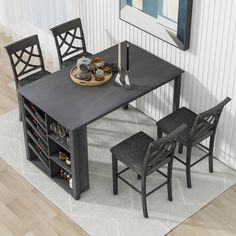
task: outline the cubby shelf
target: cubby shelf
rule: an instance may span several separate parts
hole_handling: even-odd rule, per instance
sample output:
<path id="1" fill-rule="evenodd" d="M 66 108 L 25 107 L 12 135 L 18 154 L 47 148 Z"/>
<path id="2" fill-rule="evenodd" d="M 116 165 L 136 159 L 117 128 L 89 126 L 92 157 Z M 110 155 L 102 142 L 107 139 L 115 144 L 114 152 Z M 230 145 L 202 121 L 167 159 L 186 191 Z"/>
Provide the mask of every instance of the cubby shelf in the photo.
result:
<path id="1" fill-rule="evenodd" d="M 56 139 L 56 138 L 53 134 L 49 134 L 49 138 L 52 140 L 60 146 L 66 151 L 69 153 L 70 153 L 70 147 L 69 149 L 68 145 L 65 144 L 60 141 L 60 139 Z"/>
<path id="2" fill-rule="evenodd" d="M 63 169 L 70 174 L 72 174 L 71 169 L 72 168 L 65 163 L 65 162 L 60 160 L 58 156 L 59 155 L 54 155 L 50 157 L 52 161 L 53 161 Z"/>

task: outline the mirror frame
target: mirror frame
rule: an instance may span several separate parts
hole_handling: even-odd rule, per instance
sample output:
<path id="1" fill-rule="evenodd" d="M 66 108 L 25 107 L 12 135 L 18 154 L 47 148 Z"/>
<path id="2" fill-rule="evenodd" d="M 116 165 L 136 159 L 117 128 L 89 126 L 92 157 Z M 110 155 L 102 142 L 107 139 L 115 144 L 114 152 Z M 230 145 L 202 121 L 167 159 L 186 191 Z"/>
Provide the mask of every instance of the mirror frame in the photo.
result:
<path id="1" fill-rule="evenodd" d="M 175 35 L 171 35 L 172 39 L 175 41 L 176 45 L 161 38 L 160 36 L 152 34 L 152 33 L 137 26 L 122 18 L 121 15 L 121 1 L 123 0 L 119 0 L 119 19 L 133 26 L 146 32 L 147 33 L 152 35 L 182 50 L 186 50 L 189 49 L 190 43 L 191 26 L 192 12 L 193 0 L 179 0 L 178 25 L 177 23 L 177 34 Z M 157 23 L 159 25 L 156 25 L 165 29 L 165 27 Z"/>

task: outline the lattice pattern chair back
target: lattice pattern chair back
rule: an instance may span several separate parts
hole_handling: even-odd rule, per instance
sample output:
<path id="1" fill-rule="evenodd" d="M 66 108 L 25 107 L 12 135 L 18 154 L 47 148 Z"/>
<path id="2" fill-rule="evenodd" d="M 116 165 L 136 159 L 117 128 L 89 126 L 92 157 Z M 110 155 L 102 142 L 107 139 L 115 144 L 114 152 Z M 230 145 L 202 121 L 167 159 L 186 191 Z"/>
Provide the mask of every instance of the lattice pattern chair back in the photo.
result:
<path id="1" fill-rule="evenodd" d="M 196 119 L 190 133 L 190 138 L 192 142 L 196 141 L 201 138 L 205 135 L 209 134 L 209 132 L 212 132 L 212 134 L 215 132 L 223 109 L 226 104 L 231 100 L 229 97 L 227 97 L 220 103 L 214 107 L 208 110 L 197 115 Z"/>
<path id="2" fill-rule="evenodd" d="M 143 170 L 146 174 L 151 173 L 156 169 L 158 168 L 158 164 L 163 163 L 166 159 L 167 161 L 168 157 L 173 158 L 174 153 L 176 146 L 176 139 L 179 133 L 183 131 L 187 126 L 186 124 L 183 124 L 174 131 L 168 135 L 164 137 L 150 143 L 146 153 L 143 165 Z"/>
<path id="3" fill-rule="evenodd" d="M 64 23 L 53 28 L 51 30 L 53 34 L 55 41 L 60 64 L 70 58 L 70 57 L 78 55 L 86 52 L 86 47 L 82 25 L 80 18 L 78 18 L 71 21 Z"/>
<path id="4" fill-rule="evenodd" d="M 17 85 L 19 80 L 33 73 L 44 70 L 45 68 L 44 64 L 41 50 L 38 37 L 37 35 L 32 35 L 34 36 L 31 36 L 15 42 L 5 47 L 9 56 L 16 84 Z"/>

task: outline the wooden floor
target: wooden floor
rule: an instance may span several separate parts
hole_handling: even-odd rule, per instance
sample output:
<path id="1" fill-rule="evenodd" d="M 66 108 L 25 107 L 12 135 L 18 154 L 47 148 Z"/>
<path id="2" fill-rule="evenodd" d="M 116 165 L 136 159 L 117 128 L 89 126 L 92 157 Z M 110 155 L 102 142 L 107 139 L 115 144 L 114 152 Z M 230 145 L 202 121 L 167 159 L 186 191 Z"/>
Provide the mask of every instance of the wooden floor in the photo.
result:
<path id="1" fill-rule="evenodd" d="M 170 236 L 236 236 L 236 187 L 235 185 L 229 189 L 222 194 L 214 200 L 209 204 L 201 209 L 190 218 L 176 228 L 167 235 Z"/>
<path id="2" fill-rule="evenodd" d="M 6 163 L 0 159 L 0 236 L 71 236 L 87 235 L 81 228 L 70 219 L 59 209 L 49 201 L 37 190 Z M 236 236 L 236 185 L 235 185 L 210 203 L 195 214 L 185 222 L 170 232 L 167 236 L 212 236 Z M 6 37 L 0 33 L 0 115 L 10 111 L 16 108 L 17 103 L 12 75 L 7 57 L 3 46 L 11 42 L 11 39 Z"/>
<path id="3" fill-rule="evenodd" d="M 75 223 L 55 206 L 51 203 L 36 189 L 14 170 L 4 161 L 0 159 L 0 235 L 3 236 L 54 236 L 83 236 L 88 235 Z"/>
<path id="4" fill-rule="evenodd" d="M 62 211 L 49 201 L 36 189 L 22 177 L 11 167 L 4 161 L 0 158 L 0 236 L 83 236 L 88 235 L 85 231 L 64 214 Z M 6 37 L 2 34 L 0 34 L 0 115 L 9 112 L 17 107 L 17 102 L 14 82 L 6 53 L 3 47 L 11 41 L 11 39 Z"/>
<path id="5" fill-rule="evenodd" d="M 16 108 L 17 104 L 16 105 L 17 102 L 15 90 L 15 86 L 8 58 L 7 57 L 5 50 L 3 47 L 12 41 L 11 40 L 11 39 L 6 37 L 2 34 L 0 34 L 0 115 L 1 115 Z"/>

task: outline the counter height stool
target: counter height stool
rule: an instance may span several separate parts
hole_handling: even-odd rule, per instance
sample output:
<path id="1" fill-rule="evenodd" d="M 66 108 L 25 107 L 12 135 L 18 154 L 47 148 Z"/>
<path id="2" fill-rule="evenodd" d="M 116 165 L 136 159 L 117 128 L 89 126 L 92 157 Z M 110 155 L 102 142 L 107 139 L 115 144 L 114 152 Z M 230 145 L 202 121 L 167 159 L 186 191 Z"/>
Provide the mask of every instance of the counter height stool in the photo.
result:
<path id="1" fill-rule="evenodd" d="M 44 64 L 41 50 L 38 37 L 37 35 L 34 35 L 15 42 L 5 47 L 9 57 L 14 77 L 16 88 L 18 91 L 18 88 L 37 80 L 51 73 L 46 70 Z M 20 120 L 22 120 L 21 98 L 18 92 L 17 92 L 19 111 Z"/>
<path id="2" fill-rule="evenodd" d="M 143 132 L 139 132 L 123 141 L 115 146 L 111 148 L 112 158 L 113 184 L 113 193 L 116 195 L 118 192 L 118 178 L 123 181 L 139 193 L 141 194 L 142 198 L 143 215 L 146 219 L 148 216 L 146 197 L 160 188 L 166 184 L 167 184 L 168 193 L 168 197 L 169 201 L 172 201 L 172 169 L 173 157 L 176 145 L 176 139 L 178 134 L 186 128 L 186 124 L 183 124 L 171 133 L 163 138 L 155 140 Z M 166 178 L 168 180 L 163 183 L 148 193 L 146 193 L 146 177 L 156 171 Z M 121 178 L 121 174 L 130 169 L 137 173 L 138 177 L 141 177 L 141 191 L 139 190 L 122 177 Z M 128 167 L 122 170 L 123 171 L 118 172 L 118 166 L 117 164 L 118 160 Z M 167 164 L 168 167 L 167 175 L 160 171 L 159 169 Z"/>
<path id="3" fill-rule="evenodd" d="M 156 123 L 158 128 L 158 138 L 162 137 L 162 133 L 168 134 L 175 130 L 180 124 L 185 123 L 187 124 L 187 128 L 182 132 L 178 135 L 177 142 L 179 142 L 179 151 L 181 154 L 183 145 L 187 147 L 186 158 L 186 163 L 175 156 L 176 159 L 186 166 L 186 172 L 187 186 L 191 189 L 191 167 L 198 163 L 207 157 L 209 157 L 209 172 L 213 173 L 213 152 L 216 130 L 222 111 L 224 107 L 231 99 L 228 97 L 214 107 L 204 112 L 197 114 L 189 109 L 185 107 L 183 107 L 174 112 L 160 120 Z M 197 146 L 195 145 L 199 145 L 207 150 L 207 154 L 202 157 L 198 160 L 191 164 L 191 155 L 192 147 Z M 201 144 L 201 142 L 210 137 L 209 148 Z"/>
<path id="4" fill-rule="evenodd" d="M 83 56 L 87 57 L 92 55 L 92 54 L 88 52 L 87 53 L 85 40 L 82 25 L 81 20 L 82 19 L 78 18 L 61 24 L 50 29 L 51 30 L 55 40 L 58 57 L 60 66 L 62 68 L 76 64 L 77 59 Z"/>

